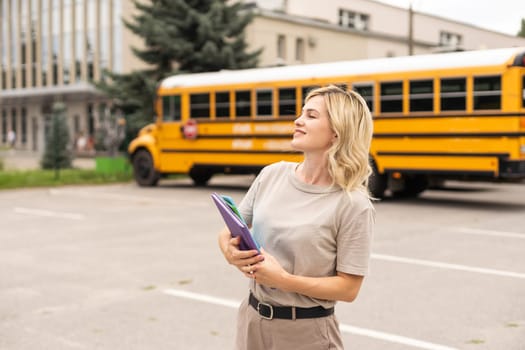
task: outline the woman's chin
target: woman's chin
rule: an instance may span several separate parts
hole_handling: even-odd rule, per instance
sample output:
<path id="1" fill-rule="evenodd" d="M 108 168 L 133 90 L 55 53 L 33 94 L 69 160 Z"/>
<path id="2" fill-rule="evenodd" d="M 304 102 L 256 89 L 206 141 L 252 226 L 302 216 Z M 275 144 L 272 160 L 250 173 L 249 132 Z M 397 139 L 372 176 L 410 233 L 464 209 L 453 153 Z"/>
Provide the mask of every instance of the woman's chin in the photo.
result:
<path id="1" fill-rule="evenodd" d="M 291 144 L 290 144 L 292 149 L 296 150 L 297 151 L 302 151 L 302 148 L 300 147 L 300 143 L 299 143 L 294 140 L 292 140 Z"/>

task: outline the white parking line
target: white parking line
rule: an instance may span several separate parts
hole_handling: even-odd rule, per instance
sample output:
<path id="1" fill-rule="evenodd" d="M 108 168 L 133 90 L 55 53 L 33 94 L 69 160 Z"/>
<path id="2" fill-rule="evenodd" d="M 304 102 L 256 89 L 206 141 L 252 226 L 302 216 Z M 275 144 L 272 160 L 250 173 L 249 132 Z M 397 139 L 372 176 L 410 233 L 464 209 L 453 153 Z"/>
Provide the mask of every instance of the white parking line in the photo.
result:
<path id="1" fill-rule="evenodd" d="M 436 261 L 416 259 L 395 256 L 380 254 L 371 254 L 373 259 L 396 262 L 418 265 L 433 267 L 438 268 L 456 270 L 486 274 L 495 275 L 503 277 L 509 277 L 516 278 L 525 279 L 525 274 L 509 271 L 490 269 L 475 267 L 464 265 L 445 263 Z"/>
<path id="2" fill-rule="evenodd" d="M 462 227 L 455 229 L 461 233 L 476 235 L 482 235 L 499 237 L 516 238 L 521 239 L 525 239 L 525 233 L 507 232 L 503 231 L 499 231 L 487 230 L 470 228 Z"/>
<path id="3" fill-rule="evenodd" d="M 69 195 L 87 198 L 96 198 L 117 200 L 130 201 L 139 201 L 158 202 L 159 199 L 142 196 L 135 196 L 131 195 L 114 193 L 104 192 L 91 191 L 81 190 L 74 190 L 54 189 L 50 189 L 49 192 L 52 195 Z"/>
<path id="4" fill-rule="evenodd" d="M 153 197 L 141 196 L 137 196 L 125 194 L 93 191 L 79 190 L 55 189 L 49 189 L 49 194 L 57 196 L 64 195 L 88 198 L 102 199 L 126 201 L 127 202 L 131 201 L 152 204 L 158 204 L 160 203 L 176 205 L 181 205 L 197 207 L 210 207 L 209 203 L 170 198 L 171 199 L 165 199 Z"/>
<path id="5" fill-rule="evenodd" d="M 85 220 L 85 216 L 81 214 L 64 212 L 51 211 L 47 210 L 39 209 L 24 208 L 20 207 L 16 207 L 12 209 L 16 213 L 20 214 L 37 216 L 58 218 L 74 220 Z"/>
<path id="6" fill-rule="evenodd" d="M 390 342 L 393 343 L 401 344 L 416 348 L 430 350 L 458 350 L 455 348 L 446 346 L 397 335 L 372 330 L 364 328 L 356 327 L 344 324 L 340 324 L 340 328 L 341 332 L 359 335 Z M 208 295 L 173 289 L 167 289 L 163 291 L 166 294 L 177 297 L 193 300 L 233 308 L 238 308 L 241 302 L 229 299 L 224 299 Z"/>

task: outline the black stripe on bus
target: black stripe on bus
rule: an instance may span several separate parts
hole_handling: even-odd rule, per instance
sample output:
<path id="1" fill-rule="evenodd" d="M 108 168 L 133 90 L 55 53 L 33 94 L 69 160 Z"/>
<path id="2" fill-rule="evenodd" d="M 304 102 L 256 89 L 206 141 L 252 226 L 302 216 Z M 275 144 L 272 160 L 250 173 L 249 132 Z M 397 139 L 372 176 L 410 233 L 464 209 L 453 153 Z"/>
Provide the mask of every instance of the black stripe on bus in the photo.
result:
<path id="1" fill-rule="evenodd" d="M 426 118 L 432 119 L 461 118 L 468 118 L 475 117 L 488 118 L 493 117 L 498 118 L 525 117 L 525 112 L 495 112 L 493 111 L 469 113 L 460 111 L 458 112 L 448 112 L 445 114 L 435 114 L 431 112 L 427 113 L 412 113 L 408 115 L 404 115 L 400 112 L 396 113 L 373 115 L 373 119 L 377 119 L 381 120 L 386 119 L 402 119 L 413 118 L 417 119 Z M 203 124 L 207 123 L 216 124 L 245 123 L 274 123 L 286 121 L 293 121 L 299 116 L 285 116 L 287 117 L 282 117 L 262 119 L 246 117 L 244 117 L 233 119 L 225 118 L 221 119 L 197 118 L 192 118 L 199 124 Z"/>
<path id="2" fill-rule="evenodd" d="M 207 135 L 199 134 L 197 139 L 236 139 L 251 138 L 280 139 L 284 138 L 292 140 L 292 133 L 288 134 L 217 134 Z"/>
<path id="3" fill-rule="evenodd" d="M 375 133 L 373 136 L 377 138 L 399 138 L 403 137 L 424 138 L 447 138 L 454 137 L 477 138 L 489 138 L 510 137 L 514 138 L 521 137 L 525 137 L 525 132 L 506 132 L 502 133 Z"/>
<path id="4" fill-rule="evenodd" d="M 460 157 L 489 157 L 508 158 L 510 154 L 506 153 L 456 153 L 434 152 L 399 152 L 383 151 L 379 151 L 376 155 L 383 156 L 422 156 L 439 157 L 443 156 Z"/>
<path id="5" fill-rule="evenodd" d="M 387 173 L 391 173 L 398 172 L 405 174 L 416 174 L 439 175 L 444 175 L 448 177 L 457 176 L 461 178 L 467 176 L 491 177 L 495 177 L 495 171 L 483 171 L 461 170 L 440 170 L 418 169 L 392 168 L 386 168 L 383 170 Z"/>
<path id="6" fill-rule="evenodd" d="M 235 154 L 295 154 L 299 155 L 302 152 L 294 151 L 285 151 L 287 150 L 279 151 L 269 151 L 247 150 L 227 150 L 205 149 L 194 150 L 184 149 L 161 149 L 161 153 L 199 153 L 197 154 L 206 153 L 211 153 L 218 154 L 216 153 Z"/>
<path id="7" fill-rule="evenodd" d="M 424 114 L 415 114 L 403 115 L 400 113 L 396 113 L 391 115 L 385 114 L 376 115 L 372 118 L 375 120 L 402 119 L 422 119 L 426 118 L 431 119 L 462 118 L 470 118 L 474 117 L 478 118 L 488 118 L 492 117 L 497 118 L 525 117 L 525 113 L 521 112 L 518 113 L 514 112 L 496 112 L 470 113 L 462 112 L 464 113 L 438 114 L 434 114 L 430 113 Z"/>

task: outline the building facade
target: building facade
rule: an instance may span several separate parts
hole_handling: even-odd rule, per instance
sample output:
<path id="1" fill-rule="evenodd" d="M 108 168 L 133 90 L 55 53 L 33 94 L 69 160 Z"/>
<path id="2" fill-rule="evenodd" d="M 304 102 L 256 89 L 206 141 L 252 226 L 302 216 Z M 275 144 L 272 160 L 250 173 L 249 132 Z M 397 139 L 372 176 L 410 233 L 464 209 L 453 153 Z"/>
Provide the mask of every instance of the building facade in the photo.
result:
<path id="1" fill-rule="evenodd" d="M 344 60 L 401 56 L 412 54 L 425 54 L 448 51 L 469 50 L 519 46 L 525 46 L 525 38 L 516 37 L 436 16 L 420 13 L 370 0 L 258 0 L 243 2 L 253 4 L 257 15 L 248 30 L 249 42 L 264 48 L 261 65 L 284 65 Z M 516 23 L 517 31 L 521 23 Z"/>
<path id="2" fill-rule="evenodd" d="M 53 102 L 58 101 L 64 102 L 72 140 L 82 137 L 92 141 L 99 125 L 114 112 L 104 97 L 93 87 L 92 82 L 100 80 L 104 69 L 122 73 L 144 68 L 144 64 L 132 54 L 131 47 L 141 47 L 142 42 L 122 25 L 122 19 L 130 19 L 135 10 L 131 1 L 121 0 L 0 0 L 0 145 L 6 145 L 9 129 L 16 132 L 15 148 L 43 152 Z M 285 65 L 358 59 L 428 53 L 449 50 L 466 50 L 514 46 L 525 46 L 525 39 L 510 36 L 442 18 L 409 11 L 370 0 L 325 0 L 321 2 L 312 0 L 262 0 L 258 1 L 244 1 L 246 8 L 255 13 L 254 21 L 247 27 L 247 40 L 250 49 L 264 48 L 259 66 Z M 87 142 L 85 147 L 89 152 L 93 142 Z"/>

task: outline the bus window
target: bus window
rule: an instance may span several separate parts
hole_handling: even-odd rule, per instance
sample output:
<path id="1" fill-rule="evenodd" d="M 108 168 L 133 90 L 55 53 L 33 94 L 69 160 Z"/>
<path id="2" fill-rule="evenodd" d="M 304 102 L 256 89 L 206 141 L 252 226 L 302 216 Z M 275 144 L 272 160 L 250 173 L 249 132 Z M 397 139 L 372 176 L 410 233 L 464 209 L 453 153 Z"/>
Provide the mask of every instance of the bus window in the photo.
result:
<path id="1" fill-rule="evenodd" d="M 309 92 L 315 89 L 320 87 L 319 85 L 315 85 L 313 86 L 304 86 L 302 89 L 302 95 L 303 103 Z"/>
<path id="2" fill-rule="evenodd" d="M 525 76 L 523 76 L 522 79 L 522 107 L 525 108 Z"/>
<path id="3" fill-rule="evenodd" d="M 273 92 L 274 91 L 265 89 L 266 90 L 257 90 L 256 93 L 256 103 L 257 111 L 256 115 L 259 116 L 272 116 L 273 98 Z"/>
<path id="4" fill-rule="evenodd" d="M 179 95 L 174 95 L 170 96 L 162 96 L 162 106 L 163 112 L 162 110 L 163 121 L 167 122 L 172 121 L 177 121 L 181 120 L 181 100 Z"/>
<path id="5" fill-rule="evenodd" d="M 445 79 L 441 79 L 441 95 L 440 99 L 441 107 L 441 111 L 457 111 L 466 109 L 466 78 L 447 78 Z"/>
<path id="6" fill-rule="evenodd" d="M 390 82 L 388 83 L 381 83 L 380 87 L 381 95 L 381 113 L 402 112 L 403 108 L 403 97 L 402 82 Z"/>
<path id="7" fill-rule="evenodd" d="M 501 76 L 491 76 L 489 77 L 474 77 L 474 110 L 501 109 Z"/>
<path id="8" fill-rule="evenodd" d="M 354 84 L 353 86 L 353 90 L 360 94 L 364 99 L 371 113 L 372 111 L 373 113 L 373 84 Z"/>
<path id="9" fill-rule="evenodd" d="M 409 88 L 410 94 L 409 98 L 410 102 L 410 111 L 433 111 L 433 95 L 434 97 L 433 80 L 419 80 L 417 81 L 409 81 Z"/>
<path id="10" fill-rule="evenodd" d="M 236 91 L 235 93 L 236 101 L 235 99 L 236 111 L 236 117 L 249 117 L 251 114 L 251 99 L 250 95 L 251 95 L 249 90 L 243 90 L 241 91 Z"/>
<path id="11" fill-rule="evenodd" d="M 208 93 L 203 94 L 190 94 L 190 118 L 210 118 L 210 97 Z"/>
<path id="12" fill-rule="evenodd" d="M 296 112 L 296 88 L 281 88 L 278 90 L 279 96 L 279 116 L 295 116 Z"/>
<path id="13" fill-rule="evenodd" d="M 230 115 L 230 96 L 229 92 L 216 92 L 215 97 L 215 112 L 216 118 L 228 118 Z"/>

